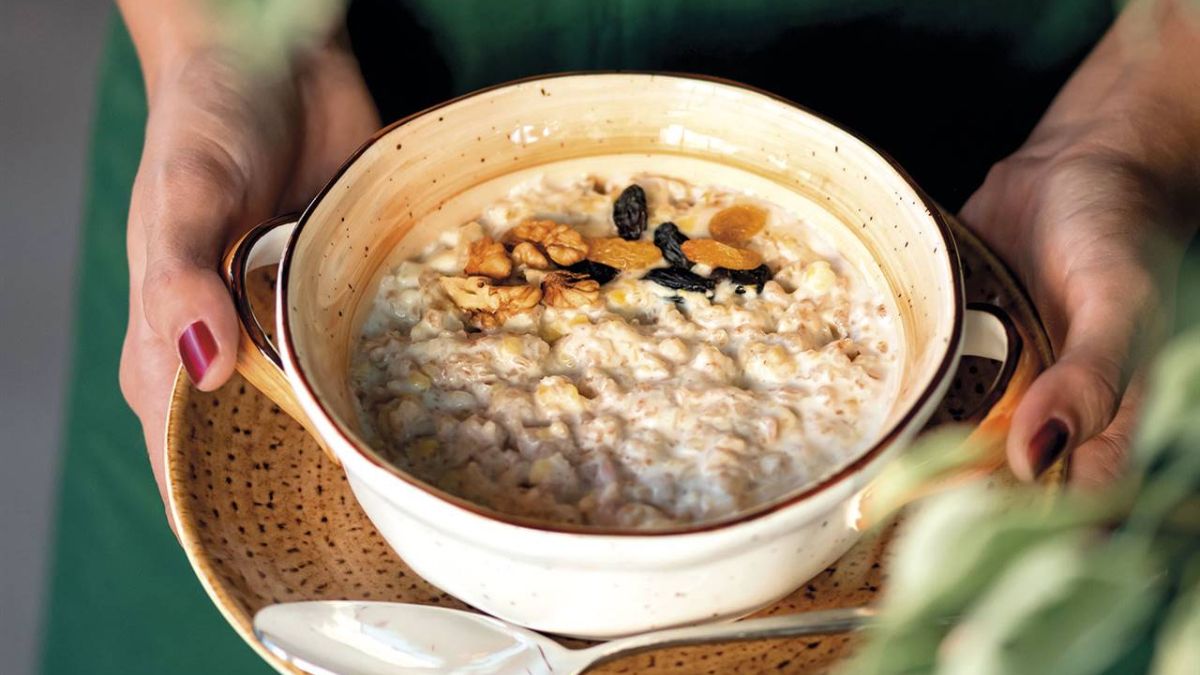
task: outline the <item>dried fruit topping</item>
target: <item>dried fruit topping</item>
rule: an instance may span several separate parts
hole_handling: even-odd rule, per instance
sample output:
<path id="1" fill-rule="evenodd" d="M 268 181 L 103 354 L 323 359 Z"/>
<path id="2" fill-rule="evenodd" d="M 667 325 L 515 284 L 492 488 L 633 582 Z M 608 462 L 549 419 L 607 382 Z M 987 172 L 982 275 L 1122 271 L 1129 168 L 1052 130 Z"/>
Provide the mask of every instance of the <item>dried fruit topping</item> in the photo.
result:
<path id="1" fill-rule="evenodd" d="M 683 290 L 699 292 L 709 292 L 716 286 L 714 281 L 685 269 L 671 267 L 673 268 L 658 268 L 649 271 L 643 278 L 668 288 L 676 290 Z"/>
<path id="2" fill-rule="evenodd" d="M 762 258 L 760 254 L 752 250 L 731 246 L 712 239 L 693 239 L 682 243 L 681 248 L 688 259 L 696 263 L 704 264 L 714 268 L 723 267 L 734 270 L 750 270 L 762 264 Z"/>
<path id="3" fill-rule="evenodd" d="M 605 264 L 589 260 L 585 260 L 565 268 L 567 270 L 574 273 L 584 275 L 595 280 L 602 286 L 615 278 L 618 273 L 617 269 Z"/>
<path id="4" fill-rule="evenodd" d="M 533 244 L 527 241 L 522 241 L 515 246 L 511 252 L 512 260 L 519 264 L 531 269 L 542 270 L 550 269 L 551 264 L 545 255 Z"/>
<path id="5" fill-rule="evenodd" d="M 718 268 L 713 271 L 711 278 L 716 281 L 727 279 L 734 284 L 741 287 L 753 286 L 761 293 L 766 282 L 773 277 L 768 266 L 764 264 L 750 270 L 739 270 L 724 268 Z M 744 292 L 740 287 L 737 292 Z"/>
<path id="6" fill-rule="evenodd" d="M 524 241 L 540 244 L 551 260 L 560 265 L 571 265 L 585 258 L 588 251 L 587 244 L 581 235 L 567 225 L 544 219 L 531 219 L 518 224 L 505 235 L 506 240 L 514 243 Z"/>
<path id="7" fill-rule="evenodd" d="M 489 277 L 493 279 L 506 279 L 512 271 L 512 264 L 502 244 L 485 236 L 469 244 L 468 249 L 468 260 L 463 271 L 469 275 L 480 275 Z"/>
<path id="8" fill-rule="evenodd" d="M 626 188 L 615 201 L 612 214 L 619 236 L 626 240 L 636 240 L 640 238 L 647 226 L 648 212 L 645 191 L 639 186 L 635 184 Z"/>
<path id="9" fill-rule="evenodd" d="M 683 234 L 673 222 L 664 222 L 657 226 L 654 232 L 654 243 L 659 249 L 664 259 L 673 267 L 689 269 L 693 264 L 685 257 L 681 247 L 683 243 L 690 239 Z"/>
<path id="10" fill-rule="evenodd" d="M 662 259 L 660 251 L 653 243 L 646 241 L 630 241 L 620 238 L 613 237 L 589 240 L 589 252 L 586 259 L 623 270 L 647 268 L 658 263 Z"/>
<path id="11" fill-rule="evenodd" d="M 493 286 L 489 279 L 480 276 L 464 277 L 443 277 L 439 280 L 440 284 L 458 308 L 469 313 L 471 324 L 478 328 L 492 328 L 501 325 L 512 316 L 533 309 L 542 298 L 542 291 L 539 287 L 527 285 L 505 286 Z"/>
<path id="12" fill-rule="evenodd" d="M 584 275 L 571 272 L 555 271 L 546 275 L 542 282 L 542 297 L 547 306 L 558 308 L 575 308 L 582 307 L 595 303 L 599 298 L 599 282 Z"/>
<path id="13" fill-rule="evenodd" d="M 723 209 L 714 215 L 709 222 L 709 232 L 713 238 L 727 244 L 738 246 L 743 245 L 764 228 L 768 212 L 756 206 L 745 204 L 740 204 Z"/>

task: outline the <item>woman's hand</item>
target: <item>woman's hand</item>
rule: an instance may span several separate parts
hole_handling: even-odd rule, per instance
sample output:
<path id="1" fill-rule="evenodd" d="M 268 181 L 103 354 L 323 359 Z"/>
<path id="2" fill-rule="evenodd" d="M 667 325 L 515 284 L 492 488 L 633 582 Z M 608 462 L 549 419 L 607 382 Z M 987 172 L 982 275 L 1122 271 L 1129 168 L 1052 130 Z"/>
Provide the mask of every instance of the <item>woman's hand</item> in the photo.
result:
<path id="1" fill-rule="evenodd" d="M 1057 363 L 1035 381 L 1015 413 L 1007 447 L 1011 468 L 1025 480 L 1040 474 L 1061 454 L 1072 450 L 1071 479 L 1083 485 L 1105 485 L 1122 471 L 1138 405 L 1140 366 L 1166 332 L 1179 265 L 1188 238 L 1194 230 L 1200 154 L 1200 102 L 1192 80 L 1200 69 L 1200 42 L 1192 11 L 1170 2 L 1133 4 L 1074 76 L 1022 148 L 992 168 L 983 185 L 964 206 L 960 217 L 1012 265 L 1032 296 L 1057 352 Z"/>
<path id="2" fill-rule="evenodd" d="M 378 117 L 354 59 L 347 49 L 332 44 L 306 56 L 284 73 L 252 74 L 232 51 L 220 48 L 197 49 L 147 73 L 149 116 L 144 150 L 132 194 L 127 234 L 130 281 L 130 311 L 120 370 L 121 390 L 141 421 L 152 467 L 161 492 L 164 488 L 163 457 L 167 406 L 174 377 L 181 360 L 194 384 L 210 391 L 224 383 L 234 370 L 239 338 L 238 322 L 227 291 L 217 269 L 226 244 L 254 224 L 275 214 L 300 208 L 357 146 L 379 127 Z"/>

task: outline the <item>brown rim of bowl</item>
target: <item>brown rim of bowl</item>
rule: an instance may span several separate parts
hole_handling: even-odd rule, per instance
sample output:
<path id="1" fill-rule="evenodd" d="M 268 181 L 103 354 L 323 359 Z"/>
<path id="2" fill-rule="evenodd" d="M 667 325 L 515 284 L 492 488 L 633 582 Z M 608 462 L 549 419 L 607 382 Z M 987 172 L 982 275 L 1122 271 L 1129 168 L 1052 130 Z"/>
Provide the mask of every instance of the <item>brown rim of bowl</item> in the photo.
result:
<path id="1" fill-rule="evenodd" d="M 310 393 L 313 389 L 298 360 L 290 329 L 290 315 L 287 310 L 290 268 L 296 243 L 315 207 L 365 151 L 393 130 L 417 118 L 471 97 L 508 87 L 544 80 L 593 75 L 638 75 L 700 81 L 744 90 L 789 106 L 845 132 L 882 158 L 915 193 L 938 228 L 950 266 L 954 300 L 952 331 L 942 359 L 933 377 L 911 406 L 874 445 L 829 476 L 770 502 L 725 518 L 686 526 L 649 530 L 584 526 L 549 522 L 499 512 L 448 493 L 401 470 L 358 439 L 357 434 L 347 430 L 316 396 L 311 398 L 345 443 L 368 461 L 406 483 L 453 505 L 480 516 L 514 526 L 550 532 L 596 536 L 657 537 L 700 533 L 733 526 L 777 512 L 841 483 L 877 458 L 912 421 L 918 411 L 928 403 L 938 385 L 947 375 L 961 341 L 965 303 L 957 245 L 941 211 L 895 160 L 856 132 L 781 96 L 735 81 L 712 76 L 660 71 L 615 71 L 572 71 L 527 77 L 482 88 L 411 114 L 387 125 L 375 133 L 346 160 L 305 208 L 288 240 L 280 266 L 278 281 L 280 336 L 286 346 L 280 353 Z"/>

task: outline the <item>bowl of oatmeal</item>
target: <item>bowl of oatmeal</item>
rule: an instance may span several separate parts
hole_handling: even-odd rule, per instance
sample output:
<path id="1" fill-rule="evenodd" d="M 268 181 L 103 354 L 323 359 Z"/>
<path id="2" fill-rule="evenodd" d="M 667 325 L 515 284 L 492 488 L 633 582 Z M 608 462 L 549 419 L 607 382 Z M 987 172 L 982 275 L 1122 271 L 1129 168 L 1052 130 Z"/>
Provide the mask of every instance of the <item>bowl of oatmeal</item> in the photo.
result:
<path id="1" fill-rule="evenodd" d="M 957 256 L 943 216 L 895 164 L 851 133 L 790 103 L 733 83 L 679 76 L 622 73 L 554 76 L 500 86 L 443 104 L 388 127 L 358 151 L 300 216 L 257 227 L 232 249 L 225 268 L 247 333 L 239 369 L 312 432 L 343 469 L 360 505 L 395 551 L 433 584 L 484 611 L 537 630 L 594 638 L 743 615 L 782 597 L 840 556 L 856 540 L 863 490 L 924 424 L 944 394 L 963 352 L 1003 359 L 1012 347 L 1002 321 L 964 306 Z M 279 263 L 276 347 L 250 311 L 242 290 L 245 269 Z"/>
<path id="2" fill-rule="evenodd" d="M 349 369 L 366 435 L 396 466 L 436 487 L 501 513 L 554 523 L 649 530 L 708 523 L 766 504 L 831 472 L 876 439 L 897 385 L 900 343 L 896 309 L 885 284 L 842 254 L 815 226 L 777 204 L 741 191 L 655 174 L 601 175 L 547 170 L 514 186 L 469 222 L 435 229 L 438 238 L 382 276 Z"/>

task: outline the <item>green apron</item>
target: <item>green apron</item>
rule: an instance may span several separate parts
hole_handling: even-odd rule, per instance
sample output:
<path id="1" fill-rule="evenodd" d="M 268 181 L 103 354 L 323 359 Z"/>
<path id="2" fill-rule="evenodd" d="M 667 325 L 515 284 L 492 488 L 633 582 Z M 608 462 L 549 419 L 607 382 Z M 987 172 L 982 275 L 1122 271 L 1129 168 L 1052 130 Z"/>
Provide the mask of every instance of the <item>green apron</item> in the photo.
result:
<path id="1" fill-rule="evenodd" d="M 1003 2 L 948 0 L 807 0 L 800 2 L 733 0 L 499 2 L 492 0 L 358 1 L 350 10 L 351 39 L 385 120 L 454 95 L 516 77 L 563 70 L 628 69 L 687 71 L 730 77 L 782 94 L 857 129 L 900 160 L 937 199 L 955 208 L 981 180 L 989 165 L 1016 147 L 1080 59 L 1112 20 L 1112 5 L 1106 0 L 1010 0 Z M 118 394 L 117 369 L 126 318 L 128 293 L 124 238 L 129 195 L 139 157 L 147 107 L 134 51 L 122 26 L 114 19 L 101 74 L 82 239 L 73 362 L 52 569 L 43 636 L 44 673 L 249 673 L 269 670 L 225 623 L 206 597 L 169 530 L 151 477 L 138 423 Z"/>

